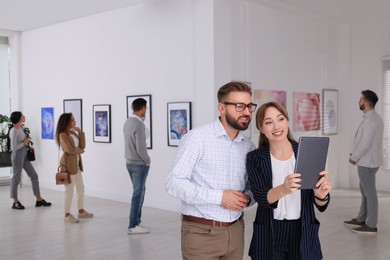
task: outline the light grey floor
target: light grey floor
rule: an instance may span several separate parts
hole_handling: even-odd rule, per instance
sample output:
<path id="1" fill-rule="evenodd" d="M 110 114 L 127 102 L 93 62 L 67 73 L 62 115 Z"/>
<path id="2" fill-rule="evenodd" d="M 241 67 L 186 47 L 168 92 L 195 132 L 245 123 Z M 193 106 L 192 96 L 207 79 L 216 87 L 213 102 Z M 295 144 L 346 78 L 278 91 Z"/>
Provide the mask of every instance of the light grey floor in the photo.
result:
<path id="1" fill-rule="evenodd" d="M 64 224 L 62 216 L 62 192 L 42 189 L 42 195 L 55 204 L 50 208 L 35 208 L 30 186 L 23 186 L 20 190 L 20 196 L 22 203 L 26 206 L 26 210 L 22 211 L 10 210 L 11 202 L 9 198 L 9 186 L 0 187 L 0 259 L 4 260 L 45 259 L 43 260 L 69 259 L 73 260 L 90 259 L 98 260 L 103 259 L 115 260 L 120 259 L 145 260 L 173 260 L 180 259 L 180 214 L 151 208 L 144 208 L 143 215 L 143 224 L 152 230 L 149 235 L 127 235 L 127 226 L 129 205 L 124 203 L 88 197 L 86 199 L 86 209 L 96 214 L 94 219 L 83 220 L 78 224 Z M 354 217 L 360 203 L 360 195 L 358 191 L 348 190 L 334 190 L 331 205 L 325 213 L 317 214 L 321 223 L 320 236 L 325 260 L 375 260 L 390 260 L 390 193 L 381 193 L 379 200 L 380 207 L 378 231 L 378 236 L 367 236 L 354 234 L 342 224 L 343 220 Z M 252 222 L 255 212 L 255 207 L 246 211 L 246 246 L 244 259 L 250 259 L 246 256 L 252 232 Z"/>

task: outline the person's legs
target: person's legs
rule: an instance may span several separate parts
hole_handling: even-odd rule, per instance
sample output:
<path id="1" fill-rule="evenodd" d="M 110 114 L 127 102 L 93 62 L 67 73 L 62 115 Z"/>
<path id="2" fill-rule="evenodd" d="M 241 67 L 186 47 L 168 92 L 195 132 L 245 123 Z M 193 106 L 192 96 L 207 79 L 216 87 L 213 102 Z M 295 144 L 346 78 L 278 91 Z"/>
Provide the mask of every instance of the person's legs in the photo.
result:
<path id="1" fill-rule="evenodd" d="M 287 259 L 292 260 L 300 259 L 301 257 L 301 248 L 300 250 L 301 244 L 301 236 L 302 231 L 301 224 L 301 219 L 297 220 L 288 221 L 288 235 L 289 239 L 288 244 L 288 255 Z"/>
<path id="2" fill-rule="evenodd" d="M 229 241 L 229 235 L 226 227 L 214 227 L 207 225 L 195 223 L 187 221 L 182 221 L 181 232 L 181 242 L 182 260 L 217 260 L 221 259 L 221 256 L 225 255 L 228 249 Z M 242 259 L 242 253 L 241 256 L 235 259 Z"/>
<path id="3" fill-rule="evenodd" d="M 84 186 L 82 173 L 80 171 L 75 175 L 75 183 L 77 198 L 77 209 L 79 210 L 83 210 L 84 208 Z"/>
<path id="4" fill-rule="evenodd" d="M 288 242 L 289 240 L 287 235 L 286 234 L 287 230 L 287 225 L 285 221 L 278 220 L 274 220 L 273 227 L 274 227 L 273 231 L 274 235 L 273 258 L 273 259 L 278 260 L 286 260 L 287 258 L 288 246 Z"/>
<path id="5" fill-rule="evenodd" d="M 13 171 L 13 175 L 11 181 L 10 192 L 10 196 L 14 201 L 15 204 L 18 200 L 18 186 L 20 182 L 21 178 L 22 171 L 23 165 L 23 161 L 19 158 L 15 158 L 12 162 Z"/>
<path id="6" fill-rule="evenodd" d="M 38 178 L 38 176 L 34 168 L 31 163 L 31 162 L 26 159 L 25 159 L 23 164 L 23 168 L 26 172 L 28 176 L 29 176 L 31 180 L 33 193 L 36 197 L 38 201 L 42 200 L 40 193 L 39 183 Z"/>
<path id="7" fill-rule="evenodd" d="M 229 238 L 228 249 L 228 253 L 219 259 L 221 260 L 232 260 L 241 259 L 243 258 L 244 250 L 244 232 L 245 226 L 244 219 L 240 219 L 235 223 L 227 228 Z"/>
<path id="8" fill-rule="evenodd" d="M 65 185 L 64 200 L 64 209 L 65 217 L 70 216 L 71 206 L 74 190 L 75 184 L 75 175 L 70 175 L 71 183 Z"/>
<path id="9" fill-rule="evenodd" d="M 365 222 L 367 217 L 367 202 L 365 194 L 362 183 L 363 181 L 360 177 L 360 173 L 359 175 L 359 186 L 361 194 L 361 204 L 359 212 L 357 218 L 356 218 L 358 222 Z M 358 172 L 360 171 L 359 168 L 361 167 L 358 167 Z"/>
<path id="10" fill-rule="evenodd" d="M 379 168 L 358 167 L 358 172 L 359 176 L 366 200 L 366 213 L 367 211 L 366 225 L 371 228 L 377 228 L 378 212 L 378 200 L 376 188 L 376 173 Z"/>
<path id="11" fill-rule="evenodd" d="M 141 223 L 141 219 L 142 209 L 144 199 L 145 191 L 146 190 L 145 185 L 149 169 L 150 166 L 142 165 L 126 164 L 133 186 L 133 192 L 129 220 L 129 229 L 133 228 L 137 226 Z"/>

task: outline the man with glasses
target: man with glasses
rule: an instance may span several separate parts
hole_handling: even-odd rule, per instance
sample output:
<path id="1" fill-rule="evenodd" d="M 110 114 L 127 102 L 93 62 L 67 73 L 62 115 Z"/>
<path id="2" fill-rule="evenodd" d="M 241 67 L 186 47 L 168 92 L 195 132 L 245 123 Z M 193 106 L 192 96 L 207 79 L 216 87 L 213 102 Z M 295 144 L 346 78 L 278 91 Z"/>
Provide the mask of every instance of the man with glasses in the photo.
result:
<path id="1" fill-rule="evenodd" d="M 166 181 L 166 188 L 169 194 L 182 200 L 182 235 L 181 242 L 183 259 L 242 259 L 244 247 L 244 231 L 243 210 L 251 201 L 251 193 L 247 185 L 246 160 L 247 153 L 255 148 L 254 144 L 241 132 L 247 129 L 257 105 L 252 103 L 252 96 L 251 89 L 247 84 L 240 82 L 230 82 L 221 87 L 218 92 L 218 109 L 221 115 L 215 122 L 194 129 L 184 136 L 180 143 L 177 155 Z"/>

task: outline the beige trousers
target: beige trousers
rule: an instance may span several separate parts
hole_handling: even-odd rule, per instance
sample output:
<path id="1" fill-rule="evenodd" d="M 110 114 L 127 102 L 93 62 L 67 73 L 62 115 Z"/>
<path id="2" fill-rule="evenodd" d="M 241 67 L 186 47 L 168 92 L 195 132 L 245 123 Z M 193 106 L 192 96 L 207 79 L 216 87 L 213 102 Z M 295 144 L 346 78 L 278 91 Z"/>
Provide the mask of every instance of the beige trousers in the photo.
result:
<path id="1" fill-rule="evenodd" d="M 83 209 L 84 207 L 84 186 L 82 174 L 79 170 L 76 175 L 70 175 L 71 179 L 71 184 L 69 184 L 65 185 L 64 202 L 64 213 L 70 213 L 73 195 L 75 187 L 76 187 L 77 200 L 77 208 L 79 209 Z"/>
<path id="2" fill-rule="evenodd" d="M 182 221 L 181 236 L 181 243 L 183 260 L 243 260 L 244 242 L 244 228 L 245 226 L 243 218 L 238 221 L 229 227 L 215 227 L 208 225 L 200 224 L 187 221 Z"/>

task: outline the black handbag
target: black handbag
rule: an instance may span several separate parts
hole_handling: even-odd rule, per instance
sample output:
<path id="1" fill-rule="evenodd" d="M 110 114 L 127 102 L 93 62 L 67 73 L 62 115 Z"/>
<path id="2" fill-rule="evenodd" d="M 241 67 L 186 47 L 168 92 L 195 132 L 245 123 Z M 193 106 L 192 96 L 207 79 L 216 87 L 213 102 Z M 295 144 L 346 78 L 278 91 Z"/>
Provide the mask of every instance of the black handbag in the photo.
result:
<path id="1" fill-rule="evenodd" d="M 0 167 L 10 167 L 12 166 L 11 155 L 12 152 L 10 151 L 3 151 L 5 152 L 0 152 Z"/>
<path id="2" fill-rule="evenodd" d="M 29 146 L 28 145 L 27 152 L 27 157 L 29 161 L 35 161 L 35 153 L 33 149 Z"/>

